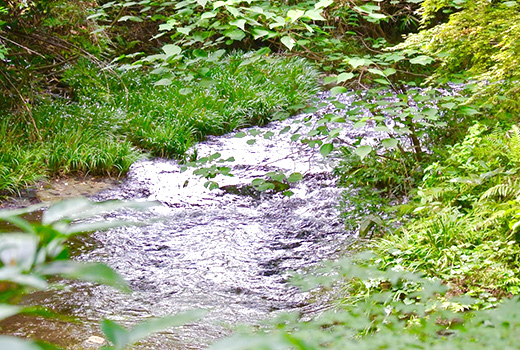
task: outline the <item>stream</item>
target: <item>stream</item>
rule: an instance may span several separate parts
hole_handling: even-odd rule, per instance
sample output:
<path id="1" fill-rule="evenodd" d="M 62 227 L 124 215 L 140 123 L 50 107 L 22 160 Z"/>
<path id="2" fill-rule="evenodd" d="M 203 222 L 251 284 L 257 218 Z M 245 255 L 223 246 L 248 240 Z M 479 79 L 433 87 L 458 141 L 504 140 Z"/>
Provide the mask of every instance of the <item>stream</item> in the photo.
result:
<path id="1" fill-rule="evenodd" d="M 233 156 L 236 161 L 223 164 L 231 168 L 232 177 L 218 175 L 214 180 L 224 189 L 210 190 L 204 187 L 205 180 L 189 171 L 182 172 L 177 161 L 161 159 L 144 160 L 133 165 L 127 177 L 119 186 L 104 191 L 94 196 L 95 200 L 121 199 L 126 200 L 155 200 L 163 204 L 145 212 L 126 211 L 108 215 L 105 220 L 126 220 L 150 223 L 144 226 L 122 227 L 81 237 L 72 247 L 75 260 L 104 262 L 121 274 L 134 290 L 131 294 L 122 294 L 111 288 L 87 283 L 73 282 L 51 291 L 34 293 L 24 300 L 24 304 L 40 304 L 79 320 L 15 317 L 2 331 L 21 336 L 29 336 L 55 342 L 69 349 L 95 349 L 100 346 L 87 342 L 90 335 L 102 336 L 98 326 L 101 319 L 108 318 L 128 327 L 149 317 L 162 316 L 200 307 L 209 311 L 201 321 L 152 336 L 134 347 L 138 349 L 203 349 L 216 340 L 230 334 L 234 325 L 241 323 L 253 324 L 283 311 L 298 310 L 305 306 L 308 295 L 286 283 L 293 271 L 301 271 L 318 262 L 333 258 L 347 249 L 354 237 L 344 229 L 338 217 L 337 207 L 341 190 L 336 187 L 330 164 L 318 151 L 296 142 L 290 142 L 290 133 L 279 134 L 288 126 L 304 135 L 307 127 L 288 118 L 254 130 L 274 133 L 270 140 L 257 135 L 255 144 L 247 144 L 252 137 L 237 138 L 234 133 L 218 137 L 211 137 L 197 145 L 198 158 L 219 152 L 222 160 Z M 292 196 L 288 197 L 273 191 L 259 192 L 250 186 L 251 180 L 270 171 L 301 172 L 303 180 L 291 186 Z M 327 108 L 321 108 L 314 117 L 327 112 Z"/>

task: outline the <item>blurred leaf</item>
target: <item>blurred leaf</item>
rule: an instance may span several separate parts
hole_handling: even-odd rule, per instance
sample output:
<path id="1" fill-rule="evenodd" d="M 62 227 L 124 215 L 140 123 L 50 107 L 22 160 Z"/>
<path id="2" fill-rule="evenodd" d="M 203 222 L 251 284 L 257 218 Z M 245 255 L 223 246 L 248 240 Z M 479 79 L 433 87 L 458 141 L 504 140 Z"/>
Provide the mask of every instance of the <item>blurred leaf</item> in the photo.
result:
<path id="1" fill-rule="evenodd" d="M 392 138 L 388 138 L 381 141 L 382 145 L 387 148 L 393 148 L 397 147 L 398 143 L 399 142 L 395 139 Z"/>
<path id="2" fill-rule="evenodd" d="M 3 220 L 10 217 L 23 215 L 25 214 L 34 212 L 39 210 L 45 207 L 47 205 L 43 203 L 39 203 L 41 204 L 37 204 L 29 206 L 25 208 L 17 209 L 6 209 L 0 210 L 0 219 Z"/>
<path id="3" fill-rule="evenodd" d="M 335 86 L 337 87 L 333 87 L 330 91 L 331 91 L 331 96 L 335 96 L 339 94 L 348 92 L 348 91 L 345 87 L 339 86 Z"/>
<path id="4" fill-rule="evenodd" d="M 5 304 L 0 304 L 0 320 L 10 317 L 19 313 L 23 310 L 23 308 L 18 306 L 11 305 Z"/>
<path id="5" fill-rule="evenodd" d="M 337 76 L 337 83 L 341 83 L 348 80 L 352 79 L 354 76 L 354 74 L 350 72 L 346 73 L 342 73 Z"/>
<path id="6" fill-rule="evenodd" d="M 162 49 L 165 53 L 167 57 L 170 57 L 175 56 L 181 53 L 182 51 L 182 49 L 178 46 L 173 44 L 163 45 Z M 157 86 L 157 83 L 156 84 Z"/>
<path id="7" fill-rule="evenodd" d="M 362 159 L 366 157 L 372 150 L 372 147 L 370 146 L 359 146 L 355 151 L 356 154 Z"/>
<path id="8" fill-rule="evenodd" d="M 92 218 L 97 215 L 126 208 L 142 210 L 158 205 L 160 202 L 141 202 L 131 201 L 127 202 L 114 200 L 113 201 L 97 202 L 91 201 L 83 197 L 73 198 L 74 199 L 65 200 L 51 206 L 48 210 L 44 212 L 42 219 L 42 224 L 48 225 L 61 220 L 72 221 L 82 219 Z"/>
<path id="9" fill-rule="evenodd" d="M 49 263 L 39 268 L 37 271 L 43 275 L 60 275 L 69 278 L 108 285 L 118 289 L 123 292 L 131 292 L 131 291 L 126 282 L 120 275 L 106 265 L 99 263 L 82 263 L 68 260 L 66 261 L 57 261 Z"/>
<path id="10" fill-rule="evenodd" d="M 110 320 L 105 319 L 101 323 L 101 328 L 105 336 L 113 345 L 113 350 L 123 350 L 126 346 L 130 344 L 130 335 L 128 331 L 124 328 L 115 322 Z"/>
<path id="11" fill-rule="evenodd" d="M 114 350 L 121 350 L 154 333 L 166 330 L 169 328 L 184 325 L 201 319 L 208 311 L 202 310 L 192 310 L 180 314 L 151 319 L 140 323 L 130 330 L 127 330 L 118 324 L 112 321 L 106 319 L 101 322 L 101 327 L 106 337 L 114 346 Z"/>
<path id="12" fill-rule="evenodd" d="M 431 63 L 435 60 L 434 59 L 428 56 L 424 55 L 420 55 L 412 59 L 410 59 L 410 63 L 415 64 L 426 65 Z"/>
<path id="13" fill-rule="evenodd" d="M 34 341 L 17 338 L 8 336 L 0 335 L 0 349 L 4 350 L 42 350 L 43 348 L 37 345 Z"/>
<path id="14" fill-rule="evenodd" d="M 290 51 L 294 47 L 295 41 L 295 40 L 288 36 L 285 36 L 281 38 L 282 45 L 283 43 Z"/>

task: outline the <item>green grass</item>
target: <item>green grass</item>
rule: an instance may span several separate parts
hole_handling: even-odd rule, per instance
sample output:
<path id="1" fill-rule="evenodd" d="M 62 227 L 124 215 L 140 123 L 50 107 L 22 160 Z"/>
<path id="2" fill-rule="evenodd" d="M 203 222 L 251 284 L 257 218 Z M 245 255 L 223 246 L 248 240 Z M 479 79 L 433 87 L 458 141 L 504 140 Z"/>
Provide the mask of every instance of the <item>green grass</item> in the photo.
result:
<path id="1" fill-rule="evenodd" d="M 85 61 L 80 61 L 64 73 L 63 79 L 74 91 L 74 100 L 42 98 L 32 109 L 32 116 L 39 132 L 38 136 L 29 117 L 12 115 L 4 112 L 5 116 L 0 123 L 0 130 L 3 136 L 0 158 L 0 192 L 12 193 L 35 182 L 42 177 L 79 173 L 86 174 L 119 176 L 127 172 L 133 162 L 148 155 L 175 158 L 182 158 L 190 147 L 208 135 L 221 135 L 240 127 L 266 123 L 273 113 L 291 106 L 307 102 L 318 91 L 317 72 L 313 67 L 301 59 L 265 58 L 250 64 L 244 64 L 243 55 L 237 53 L 218 63 L 207 63 L 199 67 L 192 80 L 174 80 L 170 86 L 156 86 L 152 84 L 160 78 L 147 72 L 135 71 L 117 74 L 102 71 Z M 200 84 L 201 78 L 207 84 Z"/>

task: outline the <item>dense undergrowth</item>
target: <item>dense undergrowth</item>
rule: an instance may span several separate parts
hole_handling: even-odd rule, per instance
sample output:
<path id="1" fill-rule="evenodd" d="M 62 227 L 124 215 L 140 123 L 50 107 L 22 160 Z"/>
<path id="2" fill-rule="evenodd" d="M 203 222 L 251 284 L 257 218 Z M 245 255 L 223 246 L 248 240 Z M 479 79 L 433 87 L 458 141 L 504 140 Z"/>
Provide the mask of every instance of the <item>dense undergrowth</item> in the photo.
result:
<path id="1" fill-rule="evenodd" d="M 20 116 L 12 114 L 4 116 L 0 123 L 3 139 L 0 149 L 0 191 L 13 192 L 45 176 L 64 175 L 77 173 L 118 176 L 124 174 L 132 163 L 149 153 L 154 156 L 182 158 L 188 149 L 207 135 L 219 135 L 247 125 L 264 123 L 284 107 L 306 103 L 318 90 L 315 70 L 301 59 L 263 58 L 253 65 L 246 62 L 243 54 L 237 53 L 216 64 L 202 63 L 198 69 L 201 78 L 192 81 L 178 80 L 167 86 L 154 85 L 154 76 L 131 71 L 119 75 L 101 71 L 95 66 L 85 61 L 80 62 L 64 73 L 64 80 L 75 93 L 73 101 L 61 98 L 40 98 L 33 107 L 32 114 L 38 134 L 30 123 L 17 123 Z M 199 85 L 202 78 L 208 86 Z"/>

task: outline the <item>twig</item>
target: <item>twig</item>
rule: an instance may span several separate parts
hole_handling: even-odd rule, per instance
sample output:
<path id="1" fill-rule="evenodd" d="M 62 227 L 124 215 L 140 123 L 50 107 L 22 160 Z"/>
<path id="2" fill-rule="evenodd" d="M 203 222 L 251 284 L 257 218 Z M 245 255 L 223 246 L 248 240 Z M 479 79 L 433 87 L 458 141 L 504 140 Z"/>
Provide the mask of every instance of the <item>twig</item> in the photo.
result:
<path id="1" fill-rule="evenodd" d="M 78 58 L 78 56 L 74 56 L 59 62 L 55 64 L 44 66 L 32 68 L 34 70 L 40 70 L 51 69 L 57 67 L 66 63 L 73 60 Z"/>
<path id="2" fill-rule="evenodd" d="M 5 37 L 0 35 L 0 39 L 7 41 L 28 51 L 29 52 L 40 56 L 41 57 L 45 58 L 45 56 L 40 53 L 29 48 L 16 42 Z"/>

